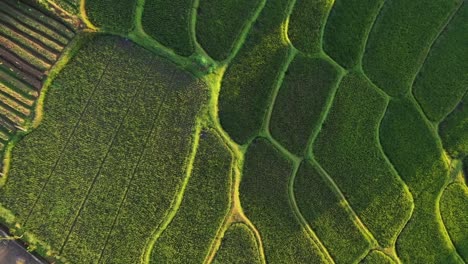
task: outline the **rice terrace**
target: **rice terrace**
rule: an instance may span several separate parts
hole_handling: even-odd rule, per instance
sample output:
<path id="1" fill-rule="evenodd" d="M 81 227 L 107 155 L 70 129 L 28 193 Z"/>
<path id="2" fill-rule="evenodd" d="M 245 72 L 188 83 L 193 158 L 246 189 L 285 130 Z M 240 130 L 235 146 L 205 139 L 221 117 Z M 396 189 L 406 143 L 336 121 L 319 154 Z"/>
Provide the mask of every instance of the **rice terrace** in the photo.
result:
<path id="1" fill-rule="evenodd" d="M 0 0 L 0 264 L 89 263 L 259 264 L 274 263 L 400 264 L 404 263 L 439 264 L 468 263 L 468 0 L 61 0 Z"/>

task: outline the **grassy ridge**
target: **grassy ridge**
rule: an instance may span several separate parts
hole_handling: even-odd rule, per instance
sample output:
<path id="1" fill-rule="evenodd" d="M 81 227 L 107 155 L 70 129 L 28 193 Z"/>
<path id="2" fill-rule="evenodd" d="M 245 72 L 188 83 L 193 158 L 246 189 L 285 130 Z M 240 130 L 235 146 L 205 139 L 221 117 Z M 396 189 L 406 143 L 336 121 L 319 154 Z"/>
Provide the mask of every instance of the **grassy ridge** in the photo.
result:
<path id="1" fill-rule="evenodd" d="M 227 263 L 232 264 L 258 264 L 262 263 L 260 258 L 259 251 L 254 235 L 250 229 L 244 224 L 240 223 L 236 223 L 231 225 L 224 235 L 221 246 L 218 251 L 213 262 L 215 264 L 223 264 Z"/>
<path id="2" fill-rule="evenodd" d="M 443 158 L 443 151 L 437 143 L 437 139 L 411 100 L 407 99 L 391 100 L 380 129 L 383 148 L 396 169 L 407 184 L 414 197 L 415 208 L 412 217 L 403 230 L 397 241 L 396 248 L 402 262 L 441 263 L 459 263 L 455 252 L 443 230 L 441 220 L 438 216 L 438 196 L 448 177 L 448 167 Z"/>
<path id="3" fill-rule="evenodd" d="M 362 258 L 370 248 L 370 243 L 348 214 L 339 197 L 334 194 L 317 170 L 310 162 L 303 162 L 300 167 L 294 182 L 294 192 L 299 209 L 309 224 L 328 250 L 335 262 L 340 263 L 353 263 Z"/>
<path id="4" fill-rule="evenodd" d="M 286 12 L 291 0 L 272 0 L 267 2 L 260 15 L 250 32 L 243 47 L 228 67 L 222 82 L 222 86 L 219 98 L 219 114 L 221 125 L 235 141 L 242 144 L 257 134 L 260 129 L 270 101 L 271 93 L 277 80 L 278 75 L 287 56 L 288 50 L 287 45 L 282 36 L 282 25 L 287 16 Z"/>
<path id="5" fill-rule="evenodd" d="M 198 41 L 207 53 L 216 60 L 225 60 L 230 54 L 231 50 L 248 21 L 253 15 L 260 4 L 261 0 L 224 1 L 215 0 L 200 0 L 197 16 L 196 32 Z"/>
<path id="6" fill-rule="evenodd" d="M 370 34 L 363 60 L 363 68 L 370 78 L 389 95 L 396 96 L 406 93 L 409 89 L 416 74 L 420 66 L 423 62 L 427 52 L 438 33 L 443 27 L 452 13 L 460 3 L 461 0 L 423 0 L 417 1 L 396 0 L 386 2 Z"/>
<path id="7" fill-rule="evenodd" d="M 441 199 L 441 213 L 443 221 L 452 241 L 457 249 L 458 252 L 465 262 L 468 262 L 468 233 L 465 231 L 468 230 L 468 221 L 466 214 L 468 211 L 468 187 L 462 183 L 453 183 L 446 188 Z"/>
<path id="8" fill-rule="evenodd" d="M 282 85 L 276 98 L 270 122 L 270 129 L 272 136 L 290 151 L 300 156 L 303 156 L 312 130 L 316 127 L 322 113 L 331 95 L 338 78 L 338 71 L 329 63 L 325 59 L 309 58 L 299 54 L 292 62 L 289 67 L 284 78 Z"/>
<path id="9" fill-rule="evenodd" d="M 208 252 L 212 241 L 216 236 L 219 229 L 229 208 L 229 203 L 231 175 L 231 162 L 232 156 L 220 138 L 212 130 L 202 132 L 193 170 L 182 202 L 175 217 L 170 224 L 157 241 L 151 255 L 152 262 L 157 263 L 203 263 Z"/>
<path id="10" fill-rule="evenodd" d="M 322 29 L 329 11 L 334 1 L 326 0 L 304 0 L 302 1 L 296 1 L 295 5 L 290 17 L 288 31 L 288 35 L 291 42 L 296 48 L 307 54 L 311 54 L 320 52 L 322 48 Z"/>
<path id="11" fill-rule="evenodd" d="M 411 208 L 411 199 L 409 194 L 385 160 L 384 156 L 380 149 L 377 136 L 380 119 L 385 110 L 386 102 L 383 96 L 379 94 L 363 76 L 355 73 L 351 73 L 343 78 L 334 100 L 332 107 L 314 146 L 314 153 L 317 160 L 331 176 L 343 193 L 356 213 L 378 241 L 385 246 L 391 245 L 408 218 Z"/>
<path id="12" fill-rule="evenodd" d="M 243 176 L 240 187 L 240 196 L 243 207 L 246 214 L 259 231 L 262 239 L 266 257 L 268 263 L 322 263 L 325 261 L 321 253 L 318 248 L 312 241 L 305 230 L 298 221 L 294 215 L 289 199 L 288 186 L 292 171 L 292 164 L 287 160 L 265 139 L 260 138 L 253 141 L 249 147 L 246 156 L 243 172 Z"/>
<path id="13" fill-rule="evenodd" d="M 413 87 L 414 94 L 428 118 L 434 121 L 438 122 L 452 110 L 459 101 L 468 88 L 468 56 L 468 39 L 466 35 L 468 31 L 468 5 L 465 1 L 463 5 L 459 10 L 444 32 L 440 36 L 436 42 L 418 76 Z"/>
<path id="14" fill-rule="evenodd" d="M 194 45 L 191 33 L 191 14 L 194 0 L 146 0 L 142 17 L 142 25 L 145 32 L 165 46 L 172 49 L 177 53 L 184 56 L 190 56 L 194 51 Z"/>
<path id="15" fill-rule="evenodd" d="M 442 139 L 445 150 L 449 153 L 449 155 L 455 158 L 462 158 L 468 155 L 468 133 L 465 131 L 468 131 L 468 107 L 465 106 L 468 102 L 468 92 L 459 104 L 452 113 L 449 114 L 445 120 L 443 120 L 439 127 L 439 133 Z"/>
<path id="16" fill-rule="evenodd" d="M 87 0 L 85 5 L 86 9 L 86 13 L 91 22 L 96 26 L 101 28 L 107 31 L 119 33 L 127 33 L 133 29 L 134 12 L 136 7 L 137 0 L 121 0 L 117 1 L 111 0 Z"/>
<path id="17" fill-rule="evenodd" d="M 362 264 L 393 264 L 395 263 L 392 259 L 382 252 L 377 250 L 373 250 L 359 263 Z"/>
<path id="18" fill-rule="evenodd" d="M 352 68 L 360 63 L 360 57 L 367 39 L 367 32 L 371 30 L 372 25 L 380 9 L 385 0 L 336 0 L 334 3 L 326 24 L 323 39 L 323 47 L 326 52 L 343 67 Z"/>

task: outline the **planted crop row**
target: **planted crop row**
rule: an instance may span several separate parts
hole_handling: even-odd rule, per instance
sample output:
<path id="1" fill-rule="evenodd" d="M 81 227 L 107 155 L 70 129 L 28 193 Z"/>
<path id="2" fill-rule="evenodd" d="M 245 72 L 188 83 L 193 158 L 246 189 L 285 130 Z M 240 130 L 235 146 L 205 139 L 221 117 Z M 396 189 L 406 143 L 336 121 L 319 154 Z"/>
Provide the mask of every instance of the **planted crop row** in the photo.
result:
<path id="1" fill-rule="evenodd" d="M 231 225 L 224 235 L 221 246 L 218 250 L 214 260 L 213 261 L 214 264 L 222 264 L 226 263 L 235 264 L 261 264 L 262 262 L 260 257 L 259 250 L 255 237 L 251 230 L 244 224 L 240 223 L 236 223 Z"/>
<path id="2" fill-rule="evenodd" d="M 339 74 L 336 68 L 323 59 L 309 58 L 299 54 L 292 62 L 289 67 L 284 78 L 282 85 L 276 98 L 270 122 L 270 129 L 272 136 L 282 144 L 285 148 L 299 156 L 303 156 L 313 129 L 316 127 L 328 101 L 333 93 Z"/>
<path id="3" fill-rule="evenodd" d="M 258 8 L 262 1 L 258 0 L 226 1 L 210 0 L 201 0 L 197 12 L 197 17 L 196 30 L 197 40 L 210 56 L 217 60 L 224 60 L 230 55 L 235 44 Z"/>
<path id="4" fill-rule="evenodd" d="M 359 263 L 362 264 L 395 264 L 395 261 L 393 260 L 387 255 L 381 251 L 377 250 L 373 250 L 369 252 L 369 254 Z"/>
<path id="5" fill-rule="evenodd" d="M 294 193 L 299 209 L 306 220 L 325 246 L 333 259 L 337 263 L 354 263 L 365 255 L 370 248 L 370 243 L 366 238 L 360 227 L 353 222 L 353 219 L 346 210 L 342 200 L 334 194 L 330 187 L 317 170 L 310 162 L 306 161 L 301 164 L 295 179 L 294 186 Z"/>
<path id="6" fill-rule="evenodd" d="M 133 29 L 134 25 L 134 15 L 137 2 L 136 0 L 121 0 L 117 1 L 111 0 L 87 0 L 85 5 L 86 9 L 86 13 L 91 22 L 96 26 L 112 32 L 119 33 L 128 33 Z"/>
<path id="7" fill-rule="evenodd" d="M 411 87 L 413 80 L 425 58 L 428 51 L 439 32 L 441 31 L 451 15 L 461 3 L 461 0 L 426 0 L 416 1 L 396 0 L 386 2 L 370 33 L 369 38 L 363 60 L 363 68 L 370 78 L 380 87 L 391 96 L 398 96 L 406 93 Z"/>
<path id="8" fill-rule="evenodd" d="M 194 0 L 146 0 L 145 2 L 142 20 L 142 25 L 145 32 L 162 44 L 172 49 L 177 53 L 184 56 L 189 56 L 194 52 L 195 46 L 191 30 L 192 26 L 192 20 L 191 18 L 193 10 Z"/>
<path id="9" fill-rule="evenodd" d="M 322 49 L 322 29 L 333 3 L 332 1 L 326 0 L 304 0 L 302 1 L 296 1 L 289 20 L 288 29 L 288 35 L 291 42 L 298 49 L 307 54 L 312 54 L 320 52 Z"/>
<path id="10" fill-rule="evenodd" d="M 24 224 L 24 230 L 47 242 L 54 251 L 69 259 L 123 263 L 133 263 L 138 260 L 152 232 L 164 218 L 186 174 L 186 163 L 191 147 L 196 115 L 205 98 L 203 85 L 167 62 L 157 59 L 147 51 L 137 47 L 125 40 L 108 37 L 102 37 L 96 39 L 79 52 L 54 83 L 45 103 L 46 114 L 40 127 L 18 144 L 13 154 L 11 177 L 3 189 L 1 204 L 16 211 L 17 221 Z M 20 192 L 13 191 L 22 183 L 32 187 Z M 83 65 L 95 65 L 93 72 Z"/>
<path id="11" fill-rule="evenodd" d="M 468 155 L 468 107 L 465 105 L 468 104 L 468 93 L 466 93 L 461 101 L 453 111 L 439 125 L 439 133 L 442 139 L 445 150 L 449 153 L 449 155 L 455 158 L 462 158 Z"/>
<path id="12" fill-rule="evenodd" d="M 465 231 L 468 230 L 468 221 L 465 214 L 468 212 L 468 189 L 466 185 L 462 183 L 453 183 L 446 188 L 442 196 L 440 204 L 441 210 L 441 215 L 448 233 L 452 241 L 458 252 L 465 262 L 468 262 L 468 233 Z"/>
<path id="13" fill-rule="evenodd" d="M 465 37 L 468 32 L 468 4 L 464 2 L 450 23 L 437 40 L 433 47 L 418 76 L 413 87 L 414 94 L 428 118 L 435 122 L 439 122 L 454 108 L 468 88 L 468 74 L 466 70 L 468 66 L 468 38 Z"/>
<path id="14" fill-rule="evenodd" d="M 379 147 L 378 131 L 380 120 L 385 110 L 386 102 L 384 97 L 378 93 L 364 77 L 355 73 L 351 73 L 342 79 L 329 114 L 314 145 L 314 154 L 317 160 L 330 175 L 342 192 L 356 213 L 381 245 L 388 246 L 392 245 L 399 232 L 406 222 L 411 210 L 411 198 L 409 193 L 386 161 L 384 154 Z"/>
<path id="15" fill-rule="evenodd" d="M 212 243 L 218 232 L 229 209 L 231 178 L 231 155 L 221 139 L 212 130 L 207 131 L 202 131 L 193 169 L 181 204 L 175 217 L 170 224 L 158 239 L 152 252 L 151 256 L 152 262 L 173 263 L 202 263 L 209 251 Z"/>
<path id="16" fill-rule="evenodd" d="M 283 35 L 283 22 L 286 18 L 290 0 L 273 0 L 267 2 L 248 35 L 243 47 L 228 67 L 223 79 L 219 99 L 219 114 L 221 125 L 236 142 L 243 144 L 258 133 L 260 129 L 269 104 L 274 87 L 277 82 L 277 78 L 288 55 L 288 47 Z"/>
<path id="17" fill-rule="evenodd" d="M 409 99 L 392 100 L 389 105 L 380 129 L 380 136 L 383 148 L 392 163 L 413 194 L 415 207 L 411 218 L 399 236 L 396 245 L 396 249 L 402 262 L 445 263 L 459 263 L 459 259 L 445 232 L 438 211 L 438 197 L 445 183 L 448 179 L 448 166 L 445 162 L 442 148 L 437 142 L 437 137 L 425 121 L 422 115 L 415 107 L 415 103 Z"/>
<path id="18" fill-rule="evenodd" d="M 288 187 L 290 178 L 293 170 L 291 162 L 289 161 L 265 139 L 260 138 L 253 141 L 250 145 L 247 151 L 243 171 L 243 176 L 240 187 L 240 198 L 246 215 L 256 227 L 260 234 L 268 263 L 321 263 L 325 261 L 321 251 L 318 247 L 311 239 L 305 228 L 300 224 L 294 213 L 291 205 Z"/>
<path id="19" fill-rule="evenodd" d="M 368 32 L 370 31 L 374 21 L 378 14 L 385 0 L 335 0 L 324 30 L 323 45 L 324 50 L 335 60 L 341 65 L 346 68 L 352 68 L 360 63 L 360 59 L 363 54 Z"/>

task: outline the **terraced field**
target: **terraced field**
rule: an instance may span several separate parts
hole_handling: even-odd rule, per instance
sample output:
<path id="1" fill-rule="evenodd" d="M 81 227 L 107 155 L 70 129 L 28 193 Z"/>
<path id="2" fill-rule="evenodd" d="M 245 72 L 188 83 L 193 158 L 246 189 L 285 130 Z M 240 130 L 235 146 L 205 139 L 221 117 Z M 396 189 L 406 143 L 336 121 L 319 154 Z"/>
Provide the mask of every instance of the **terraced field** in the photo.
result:
<path id="1" fill-rule="evenodd" d="M 468 3 L 463 0 L 368 1 L 358 0 L 312 1 L 276 0 L 241 1 L 183 0 L 80 0 L 16 1 L 0 1 L 0 141 L 4 154 L 0 190 L 0 222 L 9 228 L 9 232 L 26 242 L 29 249 L 52 263 L 447 263 L 468 263 L 468 110 Z"/>

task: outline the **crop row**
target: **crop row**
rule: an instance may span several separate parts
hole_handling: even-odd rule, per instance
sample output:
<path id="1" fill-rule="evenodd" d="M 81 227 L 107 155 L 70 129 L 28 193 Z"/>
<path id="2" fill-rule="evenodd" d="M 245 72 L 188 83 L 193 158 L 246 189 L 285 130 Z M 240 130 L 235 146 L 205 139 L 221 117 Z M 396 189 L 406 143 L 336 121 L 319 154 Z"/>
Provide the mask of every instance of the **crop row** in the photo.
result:
<path id="1" fill-rule="evenodd" d="M 247 151 L 243 171 L 243 176 L 240 187 L 240 198 L 246 215 L 256 227 L 261 236 L 266 257 L 267 263 L 320 263 L 324 262 L 324 256 L 318 247 L 309 236 L 308 232 L 299 222 L 293 211 L 291 204 L 289 192 L 289 184 L 291 175 L 293 171 L 292 164 L 276 149 L 266 139 L 258 138 L 251 143 Z"/>
<path id="2" fill-rule="evenodd" d="M 322 49 L 322 29 L 323 27 L 329 12 L 333 4 L 333 1 L 325 0 L 304 0 L 302 1 L 296 1 L 289 20 L 288 29 L 288 35 L 291 42 L 296 48 L 307 54 L 312 54 L 320 52 Z"/>
<path id="3" fill-rule="evenodd" d="M 370 34 L 363 60 L 363 68 L 370 78 L 380 87 L 391 96 L 399 96 L 408 92 L 412 84 L 414 78 L 423 62 L 432 43 L 443 28 L 450 16 L 462 1 L 460 0 L 422 0 L 418 1 L 394 0 L 385 3 L 379 16 L 378 17 Z"/>
<path id="4" fill-rule="evenodd" d="M 288 54 L 288 46 L 283 37 L 283 22 L 286 18 L 290 0 L 273 0 L 267 2 L 248 35 L 242 48 L 228 67 L 223 79 L 219 99 L 219 114 L 221 125 L 236 142 L 243 144 L 258 133 L 262 125 L 264 117 L 271 100 L 271 95 Z"/>
<path id="5" fill-rule="evenodd" d="M 287 70 L 278 94 L 275 101 L 270 122 L 270 129 L 272 136 L 290 151 L 299 156 L 304 156 L 307 145 L 313 129 L 317 126 L 323 113 L 327 103 L 330 99 L 338 80 L 339 73 L 331 64 L 324 60 L 319 58 L 309 58 L 299 54 L 294 59 Z"/>
<path id="6" fill-rule="evenodd" d="M 134 15 L 136 7 L 137 1 L 135 0 L 121 0 L 117 1 L 111 0 L 87 0 L 85 5 L 86 9 L 86 13 L 91 22 L 96 26 L 112 32 L 119 33 L 128 33 L 133 29 L 134 25 Z"/>
<path id="7" fill-rule="evenodd" d="M 386 101 L 362 75 L 355 73 L 351 73 L 342 79 L 329 114 L 314 145 L 314 154 L 317 160 L 330 175 L 342 192 L 356 213 L 381 245 L 386 246 L 392 245 L 397 235 L 407 220 L 411 210 L 411 198 L 409 192 L 404 188 L 403 184 L 387 162 L 383 153 L 379 147 L 379 141 L 378 137 L 380 120 L 385 110 Z"/>
<path id="8" fill-rule="evenodd" d="M 331 256 L 336 263 L 354 263 L 365 255 L 370 250 L 370 243 L 358 226 L 347 212 L 341 199 L 333 192 L 331 188 L 319 173 L 316 167 L 306 160 L 301 165 L 295 179 L 294 186 L 294 193 L 299 209 L 306 220 L 328 250 Z M 354 246 L 349 247 L 350 243 Z"/>
<path id="9" fill-rule="evenodd" d="M 468 104 L 468 93 L 466 93 L 463 98 L 457 106 L 452 113 L 451 113 L 440 123 L 439 128 L 439 133 L 443 142 L 444 148 L 449 154 L 451 156 L 455 158 L 462 158 L 468 155 L 468 107 L 465 105 Z"/>
<path id="10" fill-rule="evenodd" d="M 371 29 L 372 25 L 385 0 L 336 0 L 331 11 L 327 21 L 324 32 L 323 48 L 329 55 L 341 65 L 346 68 L 352 68 L 359 64 L 366 42 L 368 33 Z"/>
<path id="11" fill-rule="evenodd" d="M 191 17 L 193 10 L 194 0 L 146 0 L 145 2 L 142 20 L 142 25 L 145 32 L 162 44 L 172 49 L 177 53 L 184 56 L 190 56 L 194 51 L 195 47 L 191 30 L 193 22 Z"/>
<path id="12" fill-rule="evenodd" d="M 221 246 L 218 250 L 213 263 L 216 264 L 222 264 L 226 263 L 235 264 L 260 264 L 262 263 L 259 252 L 258 246 L 254 235 L 250 229 L 244 224 L 240 223 L 236 223 L 231 225 L 224 235 Z"/>
<path id="13" fill-rule="evenodd" d="M 467 57 L 468 51 L 468 38 L 465 37 L 468 30 L 468 5 L 465 1 L 460 8 L 457 13 L 437 40 L 433 47 L 418 76 L 413 87 L 414 94 L 428 118 L 435 122 L 439 122 L 454 108 L 468 88 L 468 74 L 465 72 L 468 67 L 468 61 Z"/>
<path id="14" fill-rule="evenodd" d="M 175 217 L 170 224 L 158 239 L 152 252 L 151 258 L 154 263 L 202 263 L 210 250 L 210 247 L 222 224 L 225 216 L 230 208 L 231 166 L 231 155 L 221 139 L 212 130 L 201 132 L 197 153 L 189 181 L 181 204 Z"/>
<path id="15" fill-rule="evenodd" d="M 210 56 L 217 60 L 225 60 L 230 54 L 234 45 L 256 11 L 261 4 L 261 0 L 224 1 L 214 0 L 204 0 L 199 3 L 197 11 L 196 33 L 198 42 Z"/>
<path id="16" fill-rule="evenodd" d="M 409 188 L 414 198 L 414 210 L 411 218 L 399 236 L 396 245 L 396 249 L 402 262 L 447 263 L 458 263 L 458 257 L 447 235 L 444 231 L 443 224 L 438 212 L 438 198 L 443 187 L 448 178 L 448 167 L 443 156 L 443 151 L 434 132 L 417 109 L 414 100 L 404 98 L 391 100 L 380 128 L 380 136 L 383 148 L 398 172 Z"/>
<path id="17" fill-rule="evenodd" d="M 465 214 L 468 212 L 468 189 L 466 184 L 457 182 L 449 185 L 445 190 L 442 196 L 440 204 L 441 210 L 441 215 L 448 233 L 458 252 L 466 263 L 468 260 L 468 245 L 466 242 L 468 238 L 467 229 L 468 231 L 468 222 Z"/>

